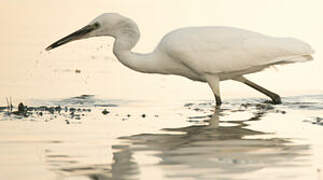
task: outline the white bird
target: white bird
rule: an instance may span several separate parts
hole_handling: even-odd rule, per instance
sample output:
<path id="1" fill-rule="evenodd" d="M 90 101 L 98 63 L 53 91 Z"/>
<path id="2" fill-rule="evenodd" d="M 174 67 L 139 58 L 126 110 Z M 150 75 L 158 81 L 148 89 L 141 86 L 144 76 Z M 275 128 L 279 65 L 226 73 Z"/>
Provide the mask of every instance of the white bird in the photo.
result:
<path id="1" fill-rule="evenodd" d="M 215 98 L 217 106 L 221 105 L 220 90 L 220 81 L 227 80 L 233 80 L 241 82 L 257 90 L 270 97 L 275 105 L 281 103 L 280 96 L 246 79 L 243 75 L 260 71 L 273 65 L 279 65 L 312 60 L 313 49 L 306 43 L 293 38 L 277 38 L 268 36 L 254 32 L 231 27 L 189 27 L 175 30 L 165 35 L 153 52 L 146 54 L 135 53 L 131 51 L 139 40 L 140 34 L 138 27 L 134 21 L 117 13 L 105 13 L 96 18 L 83 28 L 61 39 L 47 47 L 46 50 L 50 50 L 71 41 L 100 36 L 110 36 L 115 39 L 113 53 L 122 64 L 136 71 L 147 73 L 172 74 L 183 76 L 195 81 L 207 82 L 211 88 Z"/>

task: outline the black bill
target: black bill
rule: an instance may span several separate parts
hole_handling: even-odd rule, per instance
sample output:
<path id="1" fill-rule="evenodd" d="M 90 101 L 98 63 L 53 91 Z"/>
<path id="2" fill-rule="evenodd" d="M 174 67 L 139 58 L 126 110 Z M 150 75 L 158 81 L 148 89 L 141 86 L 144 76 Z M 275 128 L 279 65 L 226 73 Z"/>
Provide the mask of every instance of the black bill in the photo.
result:
<path id="1" fill-rule="evenodd" d="M 91 25 L 88 25 L 73 33 L 55 42 L 46 48 L 47 52 L 48 51 L 62 45 L 75 40 L 82 39 L 82 37 L 92 31 L 98 28 L 99 27 L 95 24 Z"/>

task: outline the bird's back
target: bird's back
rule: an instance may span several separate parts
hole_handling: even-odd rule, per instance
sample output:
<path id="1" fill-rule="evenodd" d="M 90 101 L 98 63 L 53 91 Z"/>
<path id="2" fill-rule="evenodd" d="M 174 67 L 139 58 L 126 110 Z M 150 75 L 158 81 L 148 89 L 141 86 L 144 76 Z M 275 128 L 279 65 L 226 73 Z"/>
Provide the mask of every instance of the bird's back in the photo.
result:
<path id="1" fill-rule="evenodd" d="M 227 73 L 246 70 L 252 68 L 261 67 L 259 70 L 271 65 L 304 61 L 311 59 L 310 55 L 313 53 L 312 48 L 307 44 L 299 40 L 291 38 L 275 38 L 258 33 L 241 29 L 228 27 L 191 27 L 176 30 L 169 33 L 162 39 L 157 49 L 170 57 L 170 59 L 186 66 L 200 74 L 205 73 L 217 74 L 218 73 Z"/>

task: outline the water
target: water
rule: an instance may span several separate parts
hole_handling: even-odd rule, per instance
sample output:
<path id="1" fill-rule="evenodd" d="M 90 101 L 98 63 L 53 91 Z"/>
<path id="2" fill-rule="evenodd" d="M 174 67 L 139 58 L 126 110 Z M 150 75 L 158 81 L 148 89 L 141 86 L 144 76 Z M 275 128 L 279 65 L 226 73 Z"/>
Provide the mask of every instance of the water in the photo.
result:
<path id="1" fill-rule="evenodd" d="M 221 0 L 197 1 L 150 1 L 146 0 L 130 1 L 115 0 L 105 1 L 80 1 L 2 0 L 0 8 L 0 19 L 4 28 L 0 30 L 0 180 L 33 180 L 37 179 L 52 180 L 157 179 L 208 179 L 233 180 L 272 179 L 322 179 L 323 149 L 322 137 L 323 100 L 321 79 L 323 67 L 320 54 L 322 45 L 322 22 L 307 20 L 322 17 L 322 2 L 296 1 L 292 7 L 279 0 L 264 3 L 259 1 L 242 1 L 239 7 L 236 1 Z M 216 114 L 211 100 L 213 96 L 207 84 L 196 83 L 184 78 L 142 74 L 129 70 L 118 63 L 112 52 L 113 38 L 95 38 L 71 43 L 49 52 L 43 51 L 49 44 L 82 27 L 103 12 L 117 12 L 129 17 L 138 23 L 142 36 L 134 51 L 151 52 L 163 35 L 172 30 L 187 26 L 207 26 L 214 25 L 239 27 L 275 36 L 286 36 L 299 38 L 311 44 L 317 52 L 313 62 L 280 67 L 280 72 L 269 70 L 247 77 L 284 97 L 282 105 L 272 106 L 264 103 L 264 99 L 249 97 L 264 97 L 247 87 L 233 82 L 221 82 L 222 99 L 225 103 Z M 11 98 L 16 112 L 19 102 L 37 110 L 8 115 L 6 98 Z M 319 94 L 315 95 L 300 96 L 300 94 Z M 259 9 L 256 17 L 253 9 Z"/>
<path id="2" fill-rule="evenodd" d="M 323 95 L 313 95 L 283 98 L 284 104 L 275 106 L 265 103 L 263 99 L 240 99 L 227 101 L 220 110 L 213 112 L 212 102 L 206 101 L 179 102 L 170 104 L 153 101 L 128 101 L 101 99 L 94 96 L 83 96 L 64 99 L 44 100 L 24 100 L 31 106 L 59 106 L 63 107 L 61 111 L 52 113 L 44 110 L 40 117 L 39 110 L 34 112 L 27 117 L 23 117 L 11 114 L 9 117 L 6 109 L 1 112 L 0 129 L 0 178 L 13 180 L 24 179 L 53 179 L 57 180 L 84 179 L 99 180 L 116 179 L 185 179 L 228 179 L 232 180 L 251 179 L 305 179 L 322 179 L 322 171 L 323 157 L 321 153 L 323 149 L 322 136 L 323 120 Z M 106 109 L 109 113 L 104 115 L 102 112 Z M 70 110 L 75 108 L 73 115 Z M 67 107 L 66 113 L 63 106 Z"/>

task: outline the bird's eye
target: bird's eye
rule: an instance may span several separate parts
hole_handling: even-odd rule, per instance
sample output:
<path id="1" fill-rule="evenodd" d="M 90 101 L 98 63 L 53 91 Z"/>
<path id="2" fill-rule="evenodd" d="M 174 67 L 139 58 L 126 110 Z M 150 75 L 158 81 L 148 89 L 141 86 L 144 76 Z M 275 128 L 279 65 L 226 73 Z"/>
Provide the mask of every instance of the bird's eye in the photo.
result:
<path id="1" fill-rule="evenodd" d="M 95 24 L 94 22 L 94 27 L 97 28 L 101 27 L 100 26 L 100 25 L 97 21 Z"/>

